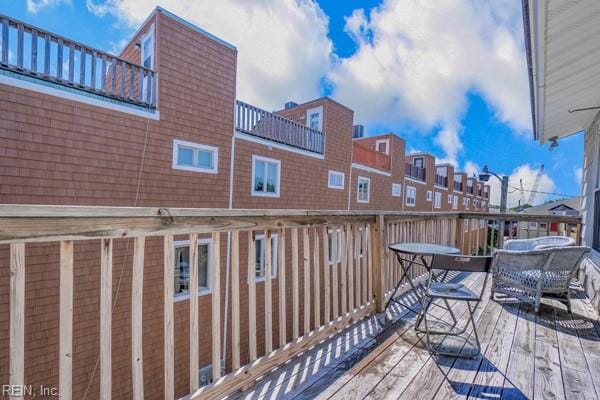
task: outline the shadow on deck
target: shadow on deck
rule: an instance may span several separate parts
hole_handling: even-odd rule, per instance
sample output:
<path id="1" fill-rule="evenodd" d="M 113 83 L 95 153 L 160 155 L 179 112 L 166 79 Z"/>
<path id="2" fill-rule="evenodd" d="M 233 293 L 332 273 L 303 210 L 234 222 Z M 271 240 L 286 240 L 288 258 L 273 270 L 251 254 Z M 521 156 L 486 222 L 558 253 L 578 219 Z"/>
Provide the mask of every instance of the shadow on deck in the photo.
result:
<path id="1" fill-rule="evenodd" d="M 343 399 L 439 399 L 462 398 L 486 399 L 569 398 L 600 398 L 600 324 L 580 286 L 573 285 L 572 313 L 568 313 L 562 304 L 545 299 L 537 316 L 532 307 L 505 297 L 498 297 L 492 302 L 489 297 L 489 288 L 475 314 L 483 353 L 473 359 L 442 356 L 431 356 L 424 346 L 424 340 L 413 330 L 416 314 L 398 305 L 392 305 L 384 328 L 374 317 L 363 320 L 305 353 L 291 360 L 257 381 L 255 386 L 230 398 L 258 399 L 275 398 L 298 399 L 328 398 Z M 453 278 L 475 288 L 483 283 L 481 274 L 461 274 Z M 415 305 L 417 300 L 413 293 L 406 293 L 401 299 L 404 304 Z M 436 317 L 443 321 L 450 322 L 448 314 L 440 308 L 433 308 Z M 448 337 L 440 344 L 447 348 L 458 346 L 461 350 L 465 342 L 452 343 Z M 455 303 L 452 310 L 466 318 L 465 308 Z"/>

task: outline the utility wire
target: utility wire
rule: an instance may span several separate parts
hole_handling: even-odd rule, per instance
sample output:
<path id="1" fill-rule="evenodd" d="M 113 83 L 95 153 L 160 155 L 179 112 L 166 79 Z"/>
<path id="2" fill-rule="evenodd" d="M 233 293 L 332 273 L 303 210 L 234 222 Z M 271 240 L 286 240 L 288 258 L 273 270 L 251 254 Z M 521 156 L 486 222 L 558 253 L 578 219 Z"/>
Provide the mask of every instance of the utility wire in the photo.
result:
<path id="1" fill-rule="evenodd" d="M 519 191 L 536 193 L 550 195 L 566 197 L 572 198 L 581 197 L 578 195 L 571 195 L 558 193 L 541 191 L 534 190 L 536 191 L 522 189 L 512 186 L 509 187 L 514 190 L 509 193 L 514 193 L 515 191 Z"/>

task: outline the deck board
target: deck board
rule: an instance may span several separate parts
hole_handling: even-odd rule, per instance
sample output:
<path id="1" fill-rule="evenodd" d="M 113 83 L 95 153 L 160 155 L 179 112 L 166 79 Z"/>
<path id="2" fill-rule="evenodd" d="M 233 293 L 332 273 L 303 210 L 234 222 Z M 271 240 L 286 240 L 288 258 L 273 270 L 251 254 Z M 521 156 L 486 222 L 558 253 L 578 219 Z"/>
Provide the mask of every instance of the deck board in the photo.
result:
<path id="1" fill-rule="evenodd" d="M 474 314 L 483 353 L 474 359 L 439 356 L 431 357 L 420 338 L 414 331 L 415 314 L 394 305 L 393 317 L 397 320 L 384 330 L 371 319 L 365 320 L 296 358 L 259 380 L 254 387 L 231 398 L 341 399 L 463 399 L 467 398 L 542 399 L 600 398 L 600 322 L 580 287 L 573 287 L 572 314 L 560 303 L 545 299 L 537 316 L 532 307 L 504 297 L 498 297 L 492 302 L 486 292 L 480 306 Z M 483 280 L 475 275 L 461 277 L 463 283 L 473 287 L 481 284 Z M 465 307 L 459 303 L 451 305 L 463 323 L 467 315 Z M 448 313 L 434 307 L 433 312 L 441 319 L 449 321 Z M 472 330 L 468 328 L 466 335 L 472 335 Z"/>

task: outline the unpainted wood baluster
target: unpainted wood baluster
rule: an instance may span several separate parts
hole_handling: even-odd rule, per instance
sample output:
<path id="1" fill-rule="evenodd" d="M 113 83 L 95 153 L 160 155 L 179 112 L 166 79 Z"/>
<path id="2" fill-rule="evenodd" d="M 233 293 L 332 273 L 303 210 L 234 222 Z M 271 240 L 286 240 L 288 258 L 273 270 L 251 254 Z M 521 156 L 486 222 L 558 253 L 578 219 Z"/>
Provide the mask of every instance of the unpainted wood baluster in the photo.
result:
<path id="1" fill-rule="evenodd" d="M 329 245 L 329 235 L 328 228 L 325 224 L 322 228 L 323 257 L 323 275 L 324 297 L 324 322 L 326 323 L 330 322 L 331 318 L 331 299 L 330 272 Z"/>
<path id="2" fill-rule="evenodd" d="M 267 355 L 273 351 L 272 325 L 272 252 L 271 231 L 265 229 L 263 243 L 264 241 L 264 271 L 265 275 L 264 290 L 265 314 L 265 351 Z"/>
<path id="3" fill-rule="evenodd" d="M 37 36 L 37 32 L 36 30 L 32 30 L 31 35 L 31 64 L 30 66 L 31 72 L 36 73 L 37 71 L 37 57 L 38 51 Z"/>
<path id="4" fill-rule="evenodd" d="M 174 399 L 174 303 L 174 256 L 173 235 L 166 235 L 163 239 L 163 255 L 164 281 L 163 285 L 164 301 L 164 318 L 163 322 L 164 338 L 164 398 L 170 400 Z M 218 290 L 213 290 L 213 298 Z M 213 267 L 212 275 L 216 274 Z"/>
<path id="5" fill-rule="evenodd" d="M 257 356 L 257 349 L 256 336 L 257 332 L 256 327 L 256 254 L 255 233 L 252 231 L 248 231 L 248 260 L 247 264 L 248 278 L 248 304 L 249 326 L 248 330 L 249 338 L 249 361 L 252 362 L 256 360 Z"/>
<path id="6" fill-rule="evenodd" d="M 144 399 L 143 370 L 143 335 L 142 331 L 143 317 L 143 289 L 144 267 L 144 259 L 145 237 L 136 237 L 134 240 L 134 246 L 132 276 L 132 315 L 132 391 L 132 395 L 135 400 L 139 400 Z"/>
<path id="7" fill-rule="evenodd" d="M 240 359 L 240 302 L 239 298 L 240 294 L 239 277 L 240 279 L 239 270 L 239 231 L 235 230 L 231 234 L 231 298 L 232 332 L 232 369 L 235 371 L 240 368 L 241 364 Z M 193 371 L 196 373 L 197 369 Z"/>
<path id="8" fill-rule="evenodd" d="M 332 293 L 333 319 L 337 319 L 339 315 L 339 301 L 338 270 L 338 266 L 339 260 L 338 255 L 340 252 L 338 249 L 338 229 L 337 225 L 332 225 L 332 241 L 331 239 L 332 247 L 332 265 L 331 269 L 332 275 L 332 283 L 331 281 Z"/>
<path id="9" fill-rule="evenodd" d="M 303 319 L 304 325 L 304 329 L 303 333 L 306 334 L 310 332 L 311 308 L 310 310 L 311 300 L 310 271 L 310 251 L 309 234 L 308 227 L 304 227 L 302 232 L 303 234 L 303 271 L 304 285 L 303 289 L 304 301 L 304 306 L 303 310 L 304 312 Z"/>
<path id="10" fill-rule="evenodd" d="M 320 297 L 321 292 L 320 277 L 320 267 L 319 230 L 318 226 L 313 229 L 313 259 L 314 273 L 313 277 L 314 293 L 314 297 L 313 301 L 314 307 L 314 325 L 315 329 L 321 326 L 321 301 Z"/>
<path id="11" fill-rule="evenodd" d="M 63 42 L 62 38 L 59 38 L 57 44 L 57 59 L 56 64 L 57 78 L 60 80 L 64 79 L 63 78 L 63 52 L 64 54 L 63 47 Z"/>
<path id="12" fill-rule="evenodd" d="M 62 399 L 72 400 L 72 392 L 73 338 L 73 241 L 62 241 L 60 244 L 60 267 L 59 320 L 59 389 Z"/>
<path id="13" fill-rule="evenodd" d="M 190 234 L 189 239 L 189 294 L 190 296 L 189 309 L 189 382 L 190 392 L 193 393 L 199 386 L 199 376 L 198 372 L 199 366 L 199 333 L 198 298 L 197 294 L 198 278 L 199 273 L 198 268 L 198 234 Z"/>
<path id="14" fill-rule="evenodd" d="M 286 229 L 280 229 L 278 243 L 278 269 L 279 279 L 278 277 L 279 289 L 279 342 L 281 348 L 287 343 L 286 320 L 287 319 L 286 300 Z"/>
<path id="15" fill-rule="evenodd" d="M 298 238 L 298 232 L 297 228 L 292 228 L 291 231 L 292 257 L 292 299 L 293 313 L 292 311 L 293 319 L 293 339 L 296 340 L 299 336 L 299 265 L 298 257 L 299 259 Z"/>
<path id="16" fill-rule="evenodd" d="M 101 239 L 101 246 L 100 302 L 100 399 L 107 400 L 111 399 L 112 383 L 111 379 L 112 375 L 111 365 L 112 345 L 111 339 L 112 335 L 112 295 L 113 243 L 113 239 Z"/>
<path id="17" fill-rule="evenodd" d="M 213 247 L 211 267 L 212 266 L 211 286 L 212 288 L 212 371 L 213 380 L 218 380 L 221 376 L 221 314 L 220 310 L 221 304 L 220 296 L 221 290 L 220 281 L 220 262 L 221 256 L 220 252 L 221 248 L 220 243 L 220 232 L 212 232 L 212 243 Z"/>
<path id="18" fill-rule="evenodd" d="M 69 83 L 74 84 L 75 63 L 74 59 L 75 53 L 75 47 L 71 42 L 69 45 L 68 72 L 68 79 Z"/>
<path id="19" fill-rule="evenodd" d="M 14 387 L 25 385 L 24 364 L 24 359 L 25 343 L 24 344 L 25 331 L 25 243 L 15 243 L 10 245 L 10 343 L 9 350 L 10 354 L 9 371 L 9 384 Z"/>

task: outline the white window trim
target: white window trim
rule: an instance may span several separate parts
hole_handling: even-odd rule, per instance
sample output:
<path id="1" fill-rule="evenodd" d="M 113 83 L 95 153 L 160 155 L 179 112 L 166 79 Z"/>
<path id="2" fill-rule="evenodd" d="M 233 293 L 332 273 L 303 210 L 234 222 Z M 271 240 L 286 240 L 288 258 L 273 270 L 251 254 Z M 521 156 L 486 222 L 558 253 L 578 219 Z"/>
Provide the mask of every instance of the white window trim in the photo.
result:
<path id="1" fill-rule="evenodd" d="M 273 241 L 272 245 L 272 249 L 274 253 L 274 256 L 272 260 L 272 269 L 271 280 L 277 279 L 278 263 L 278 234 L 271 234 L 272 241 Z M 254 241 L 263 240 L 263 246 L 264 246 L 264 238 L 265 238 L 264 234 L 256 234 Z M 266 280 L 266 276 L 264 277 L 255 277 L 255 281 L 256 283 L 260 282 L 264 282 Z M 248 278 L 248 284 L 249 282 L 249 276 Z"/>
<path id="2" fill-rule="evenodd" d="M 357 181 L 357 202 L 360 203 L 369 203 L 370 199 L 370 178 L 366 177 L 358 176 Z M 359 191 L 361 180 L 363 181 L 367 181 L 368 187 L 367 196 L 367 200 L 361 200 L 360 197 L 360 189 Z"/>
<path id="3" fill-rule="evenodd" d="M 197 245 L 200 244 L 208 244 L 207 278 L 208 288 L 204 289 L 199 288 L 197 292 L 197 296 L 201 296 L 213 293 L 211 285 L 212 279 L 212 264 L 211 266 L 213 248 L 212 239 L 208 238 L 199 238 L 197 241 Z M 174 294 L 174 302 L 184 301 L 190 299 L 190 292 L 183 294 Z M 184 240 L 180 241 L 173 241 L 173 247 L 174 251 L 177 247 L 185 247 L 190 245 L 189 240 Z M 175 268 L 175 265 L 172 266 Z"/>
<path id="4" fill-rule="evenodd" d="M 261 156 L 256 155 L 252 155 L 252 164 L 251 187 L 251 195 L 261 197 L 280 197 L 281 166 L 281 162 L 282 161 Z M 266 162 L 273 163 L 277 164 L 277 174 L 276 189 L 275 193 L 271 193 L 263 191 L 255 191 L 255 161 L 261 161 Z"/>
<path id="5" fill-rule="evenodd" d="M 154 25 L 152 25 L 150 29 L 143 36 L 140 41 L 141 47 L 140 51 L 141 57 L 140 64 L 143 64 L 144 59 L 146 58 L 144 52 L 144 42 L 147 40 L 151 40 L 151 47 L 152 51 L 151 60 L 151 64 L 150 68 L 154 70 L 156 52 L 155 51 Z"/>
<path id="6" fill-rule="evenodd" d="M 328 175 L 328 188 L 333 189 L 343 190 L 345 185 L 345 174 L 341 172 L 332 170 L 329 170 Z M 336 175 L 341 176 L 342 180 L 342 182 L 341 186 L 332 186 L 330 183 L 330 178 L 332 175 Z"/>
<path id="7" fill-rule="evenodd" d="M 455 195 L 453 197 L 452 207 L 454 210 L 458 209 L 459 196 Z"/>
<path id="8" fill-rule="evenodd" d="M 379 139 L 381 140 L 376 140 L 375 145 L 375 149 L 378 153 L 379 151 L 379 144 L 381 143 L 385 143 L 386 147 L 385 148 L 385 152 L 382 153 L 389 155 L 390 147 L 389 139 Z"/>
<path id="9" fill-rule="evenodd" d="M 448 204 L 452 204 L 453 202 L 453 196 L 452 194 L 448 194 Z"/>
<path id="10" fill-rule="evenodd" d="M 197 172 L 210 173 L 214 174 L 218 173 L 218 148 L 213 146 L 205 145 L 181 140 L 177 139 L 173 139 L 173 154 L 172 167 L 173 169 Z M 213 168 L 207 168 L 184 165 L 178 165 L 178 150 L 179 146 L 183 146 L 192 148 L 196 150 L 200 150 L 211 151 L 213 154 Z"/>
<path id="11" fill-rule="evenodd" d="M 406 197 L 405 202 L 406 206 L 411 207 L 415 207 L 416 205 L 416 187 L 410 186 L 406 186 L 405 191 Z M 414 196 L 410 197 L 413 199 L 413 203 L 411 204 L 410 205 L 408 201 L 409 195 L 408 197 L 409 192 L 413 192 L 414 194 Z"/>
<path id="12" fill-rule="evenodd" d="M 426 193 L 426 201 L 432 201 L 433 199 L 433 192 L 429 190 Z"/>
<path id="13" fill-rule="evenodd" d="M 319 115 L 319 125 L 318 130 L 321 131 L 323 130 L 323 106 L 319 106 L 319 107 L 312 108 L 307 110 L 306 113 L 306 126 L 310 128 L 310 115 L 313 113 L 317 112 Z"/>
<path id="14" fill-rule="evenodd" d="M 434 208 L 439 209 L 441 208 L 442 202 L 442 196 L 441 192 L 434 192 Z M 439 202 L 438 200 L 439 198 Z"/>
<path id="15" fill-rule="evenodd" d="M 397 197 L 401 197 L 402 195 L 402 185 L 399 183 L 392 183 L 392 196 Z M 396 194 L 394 189 L 397 187 L 399 188 L 397 193 Z"/>

